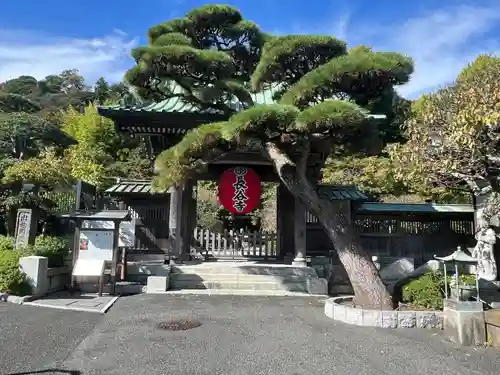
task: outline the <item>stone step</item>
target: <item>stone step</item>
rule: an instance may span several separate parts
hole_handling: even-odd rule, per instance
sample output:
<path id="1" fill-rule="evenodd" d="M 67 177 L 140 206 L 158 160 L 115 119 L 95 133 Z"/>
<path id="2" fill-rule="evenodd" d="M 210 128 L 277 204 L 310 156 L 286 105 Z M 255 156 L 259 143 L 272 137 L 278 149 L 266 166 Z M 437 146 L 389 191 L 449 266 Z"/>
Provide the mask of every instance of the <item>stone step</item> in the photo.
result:
<path id="1" fill-rule="evenodd" d="M 165 292 L 165 294 L 176 295 L 184 295 L 188 294 L 195 295 L 218 295 L 241 296 L 282 296 L 305 297 L 309 297 L 313 296 L 322 297 L 326 297 L 323 295 L 316 295 L 302 292 L 298 292 L 279 290 L 247 290 L 239 289 L 235 290 L 219 289 L 172 289 Z"/>
<path id="2" fill-rule="evenodd" d="M 174 265 L 171 269 L 171 275 L 176 274 L 204 274 L 245 275 L 268 276 L 279 276 L 283 277 L 294 276 L 307 278 L 308 277 L 317 277 L 317 273 L 314 269 L 307 267 L 288 267 L 266 266 L 245 266 L 223 265 L 212 266 L 203 264 L 204 265 L 190 266 L 180 266 Z"/>
<path id="3" fill-rule="evenodd" d="M 212 273 L 198 272 L 196 273 L 171 273 L 170 278 L 171 282 L 192 281 L 230 281 L 234 282 L 238 281 L 259 282 L 282 282 L 286 281 L 297 282 L 306 282 L 308 277 L 301 275 L 262 275 L 239 273 L 231 273 L 227 274 L 217 273 Z"/>
<path id="4" fill-rule="evenodd" d="M 266 282 L 244 281 L 180 281 L 182 282 L 171 280 L 170 283 L 169 290 L 194 289 L 213 289 L 236 290 L 250 290 L 285 291 L 302 292 L 307 293 L 307 285 L 303 282 L 276 282 L 270 281 Z"/>

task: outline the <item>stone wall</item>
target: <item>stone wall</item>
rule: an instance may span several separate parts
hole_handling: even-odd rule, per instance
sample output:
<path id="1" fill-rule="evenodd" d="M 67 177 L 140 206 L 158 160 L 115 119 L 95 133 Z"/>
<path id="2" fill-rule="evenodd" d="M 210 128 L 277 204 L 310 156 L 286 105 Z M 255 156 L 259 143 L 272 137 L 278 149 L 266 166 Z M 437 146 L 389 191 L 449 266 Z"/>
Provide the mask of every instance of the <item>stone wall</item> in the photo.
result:
<path id="1" fill-rule="evenodd" d="M 66 267 L 48 268 L 47 273 L 47 277 L 48 281 L 47 282 L 48 292 L 53 292 L 65 289 L 70 283 L 71 273 L 69 267 L 65 266 Z"/>
<path id="2" fill-rule="evenodd" d="M 500 350 L 500 309 L 492 309 L 484 312 L 486 329 L 487 338 L 487 342 L 495 348 Z"/>
<path id="3" fill-rule="evenodd" d="M 337 321 L 353 325 L 374 327 L 387 328 L 416 328 L 439 329 L 443 329 L 443 312 L 439 311 L 408 311 L 370 310 L 353 307 L 349 304 L 353 297 L 351 296 L 337 297 L 328 299 L 325 303 L 325 315 Z"/>
<path id="4" fill-rule="evenodd" d="M 48 268 L 48 258 L 39 256 L 29 256 L 27 257 L 22 257 L 19 262 L 21 271 L 26 274 L 27 280 L 31 287 L 33 296 L 37 297 L 42 296 L 50 292 L 54 292 L 63 289 L 69 285 L 70 271 L 68 267 L 54 268 Z"/>

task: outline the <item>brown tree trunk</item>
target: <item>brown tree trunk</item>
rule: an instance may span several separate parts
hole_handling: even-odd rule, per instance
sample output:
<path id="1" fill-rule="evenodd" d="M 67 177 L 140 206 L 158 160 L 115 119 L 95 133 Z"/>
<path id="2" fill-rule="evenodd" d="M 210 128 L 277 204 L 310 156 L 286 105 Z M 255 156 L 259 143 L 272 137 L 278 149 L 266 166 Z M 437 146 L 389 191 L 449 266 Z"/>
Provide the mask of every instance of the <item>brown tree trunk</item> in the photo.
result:
<path id="1" fill-rule="evenodd" d="M 281 180 L 290 191 L 311 213 L 315 215 L 323 226 L 328 236 L 332 242 L 346 271 L 355 293 L 355 304 L 366 308 L 381 309 L 390 309 L 394 308 L 392 297 L 381 279 L 378 271 L 373 262 L 369 253 L 360 246 L 357 236 L 344 214 L 335 207 L 332 202 L 319 197 L 315 188 L 304 175 L 307 167 L 307 154 L 301 164 L 296 165 L 272 143 L 267 143 L 266 148 L 267 155 L 274 165 Z"/>

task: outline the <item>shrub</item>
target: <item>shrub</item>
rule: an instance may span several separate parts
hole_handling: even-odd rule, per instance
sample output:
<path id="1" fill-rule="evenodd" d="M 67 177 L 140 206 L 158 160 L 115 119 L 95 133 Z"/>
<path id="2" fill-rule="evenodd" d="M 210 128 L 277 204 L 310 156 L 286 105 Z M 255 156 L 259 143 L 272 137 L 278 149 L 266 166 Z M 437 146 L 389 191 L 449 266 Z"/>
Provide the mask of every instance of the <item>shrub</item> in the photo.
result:
<path id="1" fill-rule="evenodd" d="M 9 236 L 4 236 L 0 235 L 0 251 L 12 251 L 13 249 L 14 242 L 14 238 Z"/>
<path id="2" fill-rule="evenodd" d="M 463 275 L 459 275 L 459 285 L 464 286 L 475 286 L 476 284 L 476 275 L 472 274 L 461 274 Z M 451 279 L 455 280 L 455 278 L 451 277 L 450 276 L 450 280 L 449 285 L 451 285 Z"/>
<path id="3" fill-rule="evenodd" d="M 402 292 L 403 302 L 407 303 L 414 307 L 436 310 L 440 310 L 443 308 L 444 290 L 445 287 L 443 275 L 439 272 L 429 272 L 410 281 L 402 287 Z"/>
<path id="4" fill-rule="evenodd" d="M 36 237 L 34 245 L 25 247 L 20 249 L 15 249 L 19 256 L 28 256 L 32 255 L 43 256 L 48 258 L 49 267 L 59 267 L 64 265 L 65 258 L 67 257 L 69 250 L 67 240 L 64 238 L 41 235 L 41 236 Z M 13 251 L 14 237 L 0 236 L 0 251 Z"/>
<path id="5" fill-rule="evenodd" d="M 48 258 L 48 267 L 59 267 L 64 265 L 64 262 L 69 250 L 68 245 L 66 239 L 59 237 L 55 237 L 42 235 L 37 237 L 36 236 L 34 247 L 34 254 L 39 256 L 43 256 Z"/>
<path id="6" fill-rule="evenodd" d="M 21 296 L 31 294 L 31 288 L 27 282 L 25 274 L 19 269 L 19 264 L 20 252 L 9 250 L 0 250 L 0 292 L 4 292 Z"/>

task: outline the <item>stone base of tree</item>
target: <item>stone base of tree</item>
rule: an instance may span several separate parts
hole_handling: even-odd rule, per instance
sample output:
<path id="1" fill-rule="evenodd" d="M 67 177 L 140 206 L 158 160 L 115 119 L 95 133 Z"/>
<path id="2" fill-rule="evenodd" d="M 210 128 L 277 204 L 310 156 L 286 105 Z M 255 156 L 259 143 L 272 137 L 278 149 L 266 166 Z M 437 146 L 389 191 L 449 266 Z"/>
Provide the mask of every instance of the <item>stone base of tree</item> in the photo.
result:
<path id="1" fill-rule="evenodd" d="M 443 322 L 444 316 L 442 311 L 405 311 L 383 310 L 370 310 L 353 307 L 346 303 L 353 300 L 354 296 L 343 296 L 341 297 L 329 298 L 325 303 L 324 311 L 326 316 L 341 322 L 354 325 L 371 327 L 392 328 L 416 328 L 443 329 Z"/>

